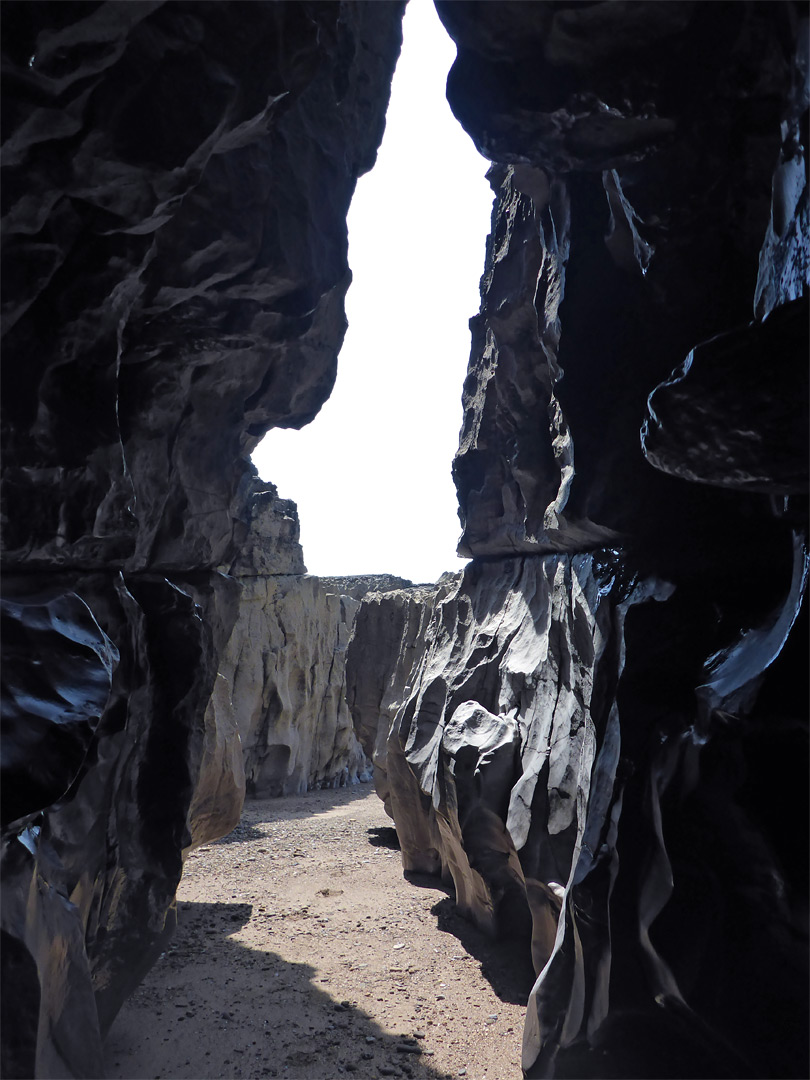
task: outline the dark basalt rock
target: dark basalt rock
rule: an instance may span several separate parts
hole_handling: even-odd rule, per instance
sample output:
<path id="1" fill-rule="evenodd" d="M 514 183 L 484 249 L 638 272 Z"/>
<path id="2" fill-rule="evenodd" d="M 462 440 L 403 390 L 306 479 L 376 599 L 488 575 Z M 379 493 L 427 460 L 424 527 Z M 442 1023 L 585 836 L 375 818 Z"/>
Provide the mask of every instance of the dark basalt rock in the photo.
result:
<path id="1" fill-rule="evenodd" d="M 100 1039 L 171 933 L 184 850 L 226 833 L 237 822 L 245 789 L 237 727 L 222 705 L 218 667 L 238 614 L 240 564 L 297 573 L 295 511 L 256 479 L 247 457 L 269 426 L 300 426 L 312 419 L 331 390 L 346 323 L 342 301 L 349 282 L 345 217 L 357 177 L 374 163 L 401 34 L 402 3 L 32 3 L 4 0 L 3 13 L 3 298 L 2 491 L 4 586 L 9 631 L 4 627 L 3 1076 L 101 1076 Z M 271 550 L 241 550 L 254 513 L 272 517 L 278 542 Z"/>
<path id="2" fill-rule="evenodd" d="M 463 532 L 461 551 L 470 556 L 581 550 L 636 538 L 651 517 L 669 522 L 666 534 L 692 516 L 689 489 L 661 486 L 637 450 L 648 394 L 670 376 L 696 344 L 750 323 L 754 297 L 778 295 L 772 262 L 759 259 L 766 235 L 784 236 L 783 302 L 799 295 L 807 271 L 806 246 L 795 238 L 806 232 L 807 196 L 799 136 L 783 138 L 783 123 L 798 128 L 790 3 L 754 7 L 690 4 L 497 5 L 459 3 L 438 6 L 460 49 L 448 82 L 448 97 L 478 146 L 500 162 L 489 174 L 497 198 L 482 290 L 482 308 L 473 325 L 473 358 L 464 388 L 465 420 L 454 468 Z M 639 120 L 649 112 L 665 119 L 671 130 L 664 142 L 649 136 L 630 155 L 604 160 L 599 139 L 586 155 L 560 156 L 553 138 L 510 126 L 510 120 L 536 117 L 542 101 L 566 138 L 577 129 L 581 95 L 592 95 L 592 110 Z M 479 92 L 498 50 L 514 59 L 522 73 L 503 100 L 504 113 Z M 564 25 L 569 46 L 538 62 L 555 34 Z M 773 180 L 789 157 L 796 192 Z M 501 25 L 481 44 L 479 19 L 495 20 Z M 462 76 L 471 80 L 467 97 L 457 85 Z M 574 50 L 574 26 L 585 44 Z M 767 313 L 758 300 L 757 319 Z"/>
<path id="3" fill-rule="evenodd" d="M 3 825 L 49 806 L 65 793 L 78 773 L 109 698 L 113 671 L 119 660 L 118 650 L 98 625 L 86 604 L 73 592 L 36 597 L 26 593 L 18 603 L 7 594 L 2 601 L 3 672 L 2 677 L 2 753 Z"/>
<path id="4" fill-rule="evenodd" d="M 469 568 L 434 585 L 374 593 L 348 582 L 362 600 L 346 662 L 346 697 L 409 868 L 452 877 L 460 907 L 487 930 L 524 933 L 538 972 L 527 1015 L 522 1063 L 527 1077 L 802 1077 L 807 1063 L 807 525 L 802 305 L 808 282 L 807 35 L 798 3 L 452 2 L 437 5 L 460 50 L 447 84 L 452 108 L 492 166 L 496 202 L 464 399 L 464 427 L 454 468 Z M 23 3 L 3 2 L 3 529 L 6 611 L 3 875 L 3 1074 L 12 1077 L 100 1076 L 100 1039 L 171 933 L 184 850 L 227 832 L 237 819 L 246 782 L 222 661 L 245 598 L 237 579 L 273 579 L 283 596 L 304 597 L 294 507 L 256 480 L 246 458 L 268 426 L 306 424 L 328 395 L 345 326 L 346 212 L 357 175 L 373 163 L 399 40 L 400 3 Z M 331 594 L 340 644 L 347 628 L 341 584 Z"/>
<path id="5" fill-rule="evenodd" d="M 346 259 L 345 217 L 357 175 L 370 167 L 382 134 L 386 96 L 398 6 L 384 3 L 351 15 L 337 4 L 101 4 L 65 19 L 50 6 L 4 3 L 6 138 L 4 149 L 4 433 L 7 565 L 111 563 L 188 568 L 221 563 L 230 552 L 247 465 L 223 469 L 221 460 L 243 461 L 270 425 L 299 426 L 312 419 L 332 388 L 345 321 L 342 299 L 350 279 Z"/>
<path id="6" fill-rule="evenodd" d="M 680 369 L 653 391 L 648 400 L 649 417 L 641 427 L 642 450 L 650 464 L 682 479 L 743 491 L 756 491 L 785 496 L 807 492 L 810 443 L 808 436 L 808 301 L 805 297 L 779 307 L 764 321 L 717 337 L 693 349 Z"/>
<path id="7" fill-rule="evenodd" d="M 460 52 L 447 82 L 450 104 L 478 147 L 495 161 L 490 176 L 496 199 L 464 396 L 464 421 L 454 469 L 463 531 L 460 552 L 475 560 L 451 592 L 422 598 L 421 614 L 389 600 L 359 613 L 346 670 L 369 658 L 370 683 L 346 682 L 359 736 L 373 751 L 381 792 L 398 828 L 406 868 L 451 876 L 461 908 L 484 928 L 529 934 L 538 977 L 527 1010 L 522 1067 L 527 1077 L 803 1077 L 807 1060 L 807 343 L 808 239 L 807 28 L 797 4 L 471 3 L 460 0 L 436 4 Z M 785 838 L 801 820 L 801 843 Z"/>

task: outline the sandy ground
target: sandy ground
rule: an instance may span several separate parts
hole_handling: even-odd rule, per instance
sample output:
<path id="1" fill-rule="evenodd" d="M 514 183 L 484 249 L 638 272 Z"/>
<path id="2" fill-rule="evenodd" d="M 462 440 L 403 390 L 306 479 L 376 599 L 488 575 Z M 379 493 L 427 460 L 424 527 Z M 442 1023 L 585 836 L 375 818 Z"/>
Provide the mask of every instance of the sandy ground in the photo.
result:
<path id="1" fill-rule="evenodd" d="M 533 980 L 525 944 L 490 941 L 455 914 L 452 900 L 434 878 L 404 879 L 394 831 L 370 785 L 353 788 L 247 803 L 241 823 L 230 836 L 191 854 L 178 894 L 179 924 L 173 943 L 117 1017 L 106 1043 L 107 1076 L 127 1080 L 285 1077 L 330 1080 L 342 1075 L 360 1078 L 395 1076 L 476 1080 L 517 1080 L 525 1002 Z"/>

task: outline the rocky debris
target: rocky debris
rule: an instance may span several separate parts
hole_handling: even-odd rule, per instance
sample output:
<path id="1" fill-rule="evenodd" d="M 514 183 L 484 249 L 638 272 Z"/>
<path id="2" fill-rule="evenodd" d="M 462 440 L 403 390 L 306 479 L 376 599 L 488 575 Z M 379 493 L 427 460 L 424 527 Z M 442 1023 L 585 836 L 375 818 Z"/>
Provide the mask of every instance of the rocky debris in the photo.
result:
<path id="1" fill-rule="evenodd" d="M 10 1077 L 100 1075 L 100 1037 L 172 933 L 182 850 L 228 831 L 238 820 L 246 782 L 227 685 L 216 673 L 239 612 L 239 585 L 229 573 L 247 537 L 251 502 L 277 527 L 273 546 L 245 553 L 246 567 L 290 574 L 302 570 L 291 508 L 257 481 L 248 456 L 269 426 L 300 426 L 312 419 L 331 390 L 345 325 L 343 297 L 349 282 L 345 217 L 357 177 L 374 163 L 401 35 L 402 4 L 249 3 L 29 4 L 10 1 L 3 5 L 3 308 L 2 501 L 4 583 L 10 632 L 4 639 L 4 796 L 10 796 L 3 837 L 3 1074 Z"/>
<path id="2" fill-rule="evenodd" d="M 406 869 L 452 876 L 460 909 L 493 933 L 530 926 L 537 978 L 527 1010 L 522 1063 L 526 1076 L 802 1077 L 807 1057 L 807 604 L 807 177 L 806 23 L 798 5 L 440 3 L 437 8 L 459 51 L 447 83 L 450 104 L 478 147 L 495 162 L 489 173 L 496 199 L 464 396 L 464 421 L 454 471 L 463 530 L 460 551 L 475 561 L 446 593 L 363 605 L 347 661 L 347 695 L 361 742 L 373 750 L 382 797 L 397 826 Z M 801 820 L 801 844 L 785 838 Z"/>
<path id="3" fill-rule="evenodd" d="M 327 591 L 334 591 L 342 595 L 350 596 L 354 599 L 361 600 L 369 593 L 388 592 L 416 587 L 410 580 L 389 574 L 325 577 L 320 578 Z"/>

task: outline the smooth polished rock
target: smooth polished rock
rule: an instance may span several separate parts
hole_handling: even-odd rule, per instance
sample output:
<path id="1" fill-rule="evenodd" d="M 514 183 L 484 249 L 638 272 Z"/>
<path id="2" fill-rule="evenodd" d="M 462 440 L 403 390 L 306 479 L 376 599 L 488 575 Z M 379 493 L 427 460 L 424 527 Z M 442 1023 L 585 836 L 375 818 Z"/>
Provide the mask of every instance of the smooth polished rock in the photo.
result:
<path id="1" fill-rule="evenodd" d="M 559 911 L 559 892 L 570 888 L 582 845 L 593 772 L 599 777 L 599 790 L 591 798 L 590 834 L 600 835 L 611 799 L 620 749 L 615 694 L 621 670 L 623 621 L 628 607 L 652 598 L 663 599 L 672 592 L 670 585 L 633 582 L 613 556 L 582 555 L 514 558 L 472 565 L 443 592 L 423 599 L 423 647 L 406 684 L 399 681 L 399 702 L 390 700 L 396 676 L 376 683 L 383 697 L 349 695 L 357 728 L 370 731 L 372 717 L 379 716 L 378 748 L 374 759 L 386 773 L 384 798 L 398 829 L 405 870 L 437 871 L 452 879 L 459 909 L 489 933 L 530 931 L 534 921 L 533 954 L 538 974 L 547 962 L 556 930 L 548 930 L 549 905 Z M 380 667 L 384 643 L 365 603 L 356 626 L 347 666 L 350 671 L 366 656 Z M 408 655 L 408 622 L 399 621 L 404 634 L 398 660 Z M 405 609 L 394 597 L 381 599 L 380 608 Z"/>
<path id="2" fill-rule="evenodd" d="M 10 953 L 30 958 L 19 963 L 27 981 L 16 998 L 22 1010 L 34 1000 L 40 1017 L 35 1043 L 4 1044 L 4 1072 L 11 1076 L 92 1075 L 86 1063 L 100 1056 L 99 1036 L 104 1036 L 119 1008 L 161 952 L 174 927 L 173 900 L 182 870 L 182 850 L 190 844 L 189 810 L 192 799 L 210 785 L 204 745 L 219 736 L 203 719 L 216 677 L 216 651 L 233 616 L 234 583 L 221 576 L 179 584 L 157 577 L 94 574 L 51 576 L 50 588 L 71 594 L 72 624 L 65 618 L 61 627 L 73 648 L 81 636 L 86 652 L 73 658 L 73 679 L 64 679 L 65 667 L 51 629 L 31 642 L 32 653 L 24 658 L 36 671 L 55 664 L 53 686 L 78 692 L 85 677 L 84 709 L 93 704 L 93 693 L 106 698 L 80 760 L 65 758 L 75 775 L 66 775 L 66 790 L 4 826 L 4 877 L 3 930 L 13 942 Z M 242 795 L 232 786 L 220 788 L 216 820 L 194 822 L 198 840 L 212 839 L 238 822 Z M 31 578 L 19 576 L 3 583 L 17 606 L 42 610 L 41 592 L 26 598 Z M 36 759 L 46 765 L 56 748 L 49 735 L 38 745 Z M 24 659 L 13 654 L 3 670 L 9 683 Z M 105 667 L 102 658 L 112 659 L 110 642 L 115 642 L 118 662 Z M 61 602 L 50 609 L 57 618 L 69 609 Z M 85 612 L 92 609 L 95 629 Z"/>
<path id="3" fill-rule="evenodd" d="M 395 717 L 412 684 L 425 650 L 437 605 L 458 588 L 460 575 L 447 573 L 436 584 L 367 595 L 358 609 L 346 660 L 346 699 L 359 740 L 373 764 L 375 788 L 389 816 L 396 822 L 405 871 L 442 872 L 438 834 L 434 823 L 422 813 L 409 810 L 412 803 L 421 804 L 425 798 L 397 752 L 389 757 L 389 733 Z"/>
<path id="4" fill-rule="evenodd" d="M 79 772 L 110 695 L 113 672 L 119 661 L 118 649 L 98 625 L 86 603 L 76 593 L 51 590 L 36 596 L 6 581 L 1 606 L 3 669 L 2 694 L 3 731 L 2 746 L 3 824 L 43 809 L 64 795 Z"/>
<path id="5" fill-rule="evenodd" d="M 500 5 L 452 3 L 437 6 L 460 51 L 448 81 L 448 97 L 469 134 L 498 163 L 489 171 L 496 201 L 464 394 L 464 423 L 454 473 L 463 530 L 461 552 L 474 557 L 553 553 L 627 544 L 652 549 L 659 537 L 690 529 L 695 496 L 653 477 L 638 447 L 648 395 L 676 369 L 695 345 L 751 322 L 754 292 L 780 295 L 760 257 L 766 231 L 801 236 L 806 203 L 798 164 L 791 185 L 774 180 L 774 171 L 801 160 L 800 139 L 784 136 L 786 122 L 796 127 L 798 65 L 792 41 L 800 39 L 789 3 L 766 9 L 684 4 Z M 793 243 L 789 277 L 787 298 L 799 295 L 806 275 L 801 244 Z M 717 519 L 741 528 L 757 507 L 717 506 Z M 662 138 L 645 125 L 661 123 L 668 129 Z"/>

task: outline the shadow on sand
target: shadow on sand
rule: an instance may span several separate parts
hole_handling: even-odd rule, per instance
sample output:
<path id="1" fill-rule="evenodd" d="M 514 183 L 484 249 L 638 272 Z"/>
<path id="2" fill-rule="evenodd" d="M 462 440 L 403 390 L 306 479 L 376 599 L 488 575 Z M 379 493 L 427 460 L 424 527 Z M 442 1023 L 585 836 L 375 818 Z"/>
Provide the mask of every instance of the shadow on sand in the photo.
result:
<path id="1" fill-rule="evenodd" d="M 404 1049 L 404 1038 L 388 1035 L 354 1002 L 343 1000 L 339 985 L 320 979 L 311 965 L 285 961 L 274 952 L 249 948 L 229 937 L 254 917 L 253 905 L 244 903 L 182 903 L 179 907 L 179 924 L 173 943 L 115 1021 L 104 1050 L 108 1077 L 126 1080 L 161 1080 L 286 1077 L 295 1080 L 334 1080 L 342 1074 L 360 1079 L 402 1075 L 420 1080 L 438 1080 L 446 1075 L 432 1070 L 429 1057 Z"/>
<path id="2" fill-rule="evenodd" d="M 407 881 L 417 888 L 430 889 L 444 893 L 444 898 L 436 902 L 429 911 L 436 917 L 438 930 L 454 936 L 467 953 L 479 963 L 482 974 L 502 1001 L 525 1007 L 536 977 L 531 961 L 531 945 L 529 936 L 492 938 L 476 928 L 470 921 L 460 915 L 456 907 L 452 885 L 444 883 L 440 877 L 408 871 L 405 875 Z"/>

